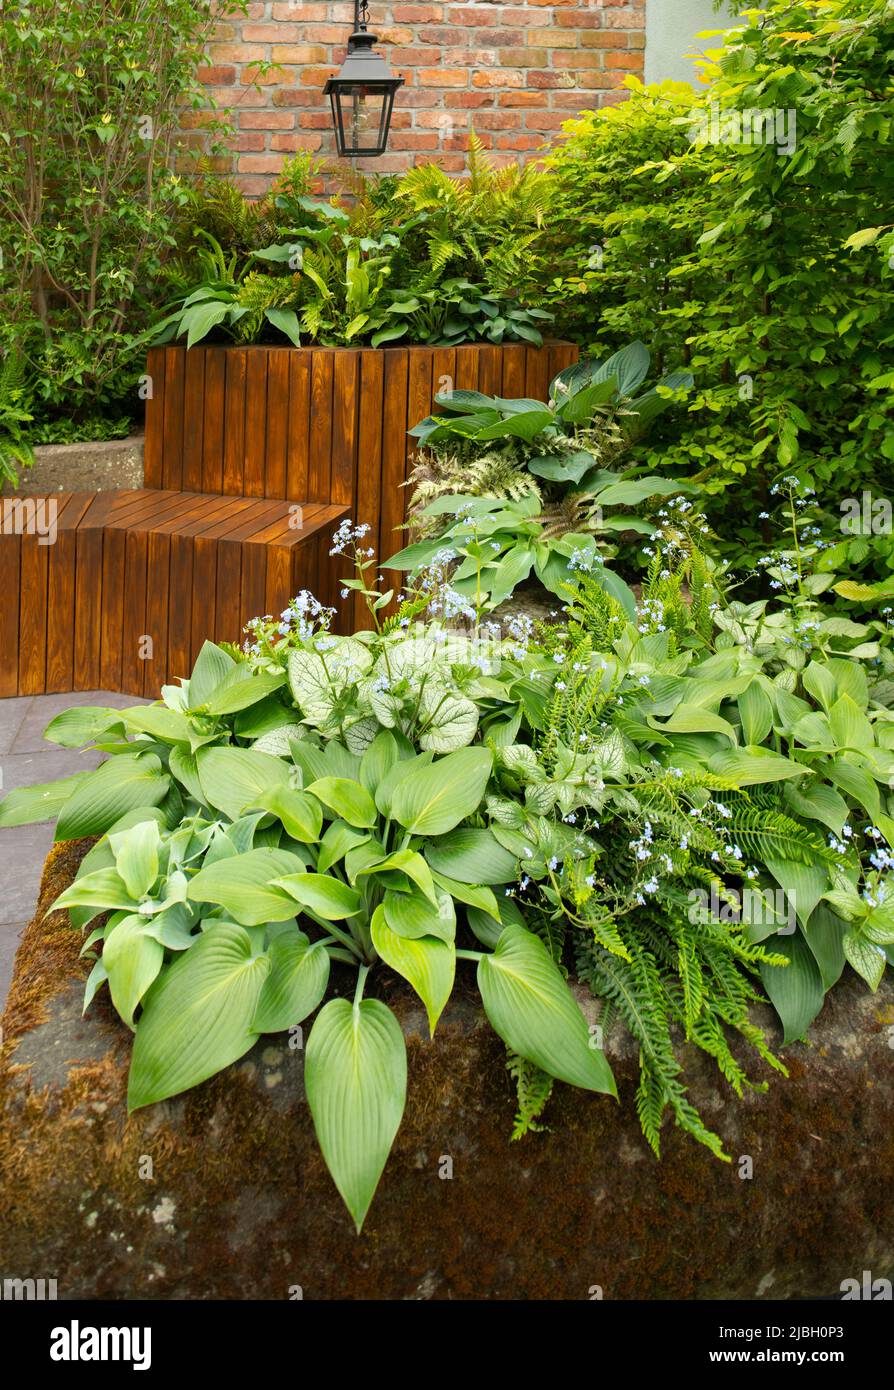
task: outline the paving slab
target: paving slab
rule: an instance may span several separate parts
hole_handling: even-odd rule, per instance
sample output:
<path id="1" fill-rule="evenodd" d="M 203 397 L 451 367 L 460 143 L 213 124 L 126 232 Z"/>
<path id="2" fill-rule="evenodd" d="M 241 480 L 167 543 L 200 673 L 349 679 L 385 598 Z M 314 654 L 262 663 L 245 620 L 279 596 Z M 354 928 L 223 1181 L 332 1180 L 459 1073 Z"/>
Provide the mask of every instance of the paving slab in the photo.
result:
<path id="1" fill-rule="evenodd" d="M 92 691 L 0 700 L 0 795 L 17 788 L 48 782 L 96 767 L 102 759 L 100 752 L 61 748 L 43 740 L 43 731 L 52 718 L 63 710 L 76 706 L 93 705 L 121 708 L 147 702 L 113 692 Z M 0 829 L 0 1011 L 5 1001 L 19 933 L 35 912 L 44 861 L 53 841 L 52 823 Z"/>

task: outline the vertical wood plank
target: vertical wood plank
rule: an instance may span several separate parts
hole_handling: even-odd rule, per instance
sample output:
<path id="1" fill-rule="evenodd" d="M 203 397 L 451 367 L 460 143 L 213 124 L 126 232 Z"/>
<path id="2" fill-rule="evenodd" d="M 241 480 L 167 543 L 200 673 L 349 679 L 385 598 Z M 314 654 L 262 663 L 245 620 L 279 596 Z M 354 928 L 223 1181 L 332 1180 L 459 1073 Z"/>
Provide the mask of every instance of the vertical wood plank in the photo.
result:
<path id="1" fill-rule="evenodd" d="M 203 484 L 204 389 L 206 352 L 200 348 L 192 348 L 185 353 L 183 418 L 183 456 L 181 485 L 184 490 L 201 491 Z"/>
<path id="2" fill-rule="evenodd" d="M 156 698 L 162 685 L 169 680 L 168 650 L 170 537 L 166 534 L 149 531 L 147 542 L 147 595 L 145 633 L 152 641 L 152 656 L 143 663 L 143 695 L 151 698 Z"/>
<path id="3" fill-rule="evenodd" d="M 479 352 L 476 346 L 467 345 L 456 348 L 456 374 L 455 389 L 477 390 L 479 381 Z"/>
<path id="4" fill-rule="evenodd" d="M 389 349 L 385 354 L 382 451 L 382 477 L 380 507 L 379 548 L 380 564 L 403 546 L 404 542 L 399 530 L 404 514 L 404 499 L 402 485 L 404 481 L 407 449 L 407 417 L 408 411 L 409 353 L 407 349 Z"/>
<path id="5" fill-rule="evenodd" d="M 234 541 L 220 540 L 217 547 L 217 567 L 214 640 L 239 643 L 243 640 L 241 610 L 241 579 L 242 545 Z"/>
<path id="6" fill-rule="evenodd" d="M 103 534 L 100 528 L 82 526 L 77 532 L 76 555 L 76 604 L 75 613 L 73 690 L 92 690 L 100 687 Z"/>
<path id="7" fill-rule="evenodd" d="M 368 524 L 370 545 L 376 552 L 377 563 L 381 562 L 380 514 L 381 510 L 384 378 L 384 355 L 380 349 L 368 349 L 361 352 L 360 369 L 360 394 L 357 461 L 357 494 L 356 515 L 358 524 Z M 354 626 L 359 629 L 368 628 L 373 624 L 366 605 L 361 596 L 355 594 L 353 602 Z M 343 605 L 350 619 L 351 604 L 346 600 Z"/>
<path id="8" fill-rule="evenodd" d="M 311 352 L 307 350 L 298 350 L 289 353 L 289 413 L 286 466 L 286 499 L 301 502 L 309 500 L 308 491 L 310 437 L 310 402 Z"/>
<path id="9" fill-rule="evenodd" d="M 479 355 L 479 390 L 486 395 L 500 395 L 502 386 L 502 349 L 495 345 L 483 345 L 476 348 Z"/>
<path id="10" fill-rule="evenodd" d="M 360 352 L 346 348 L 334 353 L 333 384 L 332 467 L 329 500 L 354 507 L 357 493 L 357 450 L 359 410 L 358 405 Z"/>
<path id="11" fill-rule="evenodd" d="M 226 353 L 223 348 L 213 347 L 202 350 L 205 363 L 203 413 L 202 466 L 202 490 L 206 492 L 223 493 L 223 469 L 226 369 Z"/>
<path id="12" fill-rule="evenodd" d="M 308 487 L 306 500 L 320 502 L 328 502 L 330 498 L 332 463 L 332 428 L 334 353 L 323 349 L 313 350 L 311 362 L 310 431 Z"/>
<path id="13" fill-rule="evenodd" d="M 434 397 L 439 394 L 450 392 L 457 389 L 456 372 L 456 349 L 436 349 L 433 354 L 432 373 L 432 398 L 428 413 L 438 413 L 439 408 L 435 404 Z"/>
<path id="14" fill-rule="evenodd" d="M 77 534 L 75 530 L 59 529 L 49 557 L 48 579 L 47 656 L 46 689 L 47 693 L 73 690 L 74 634 Z"/>
<path id="15" fill-rule="evenodd" d="M 19 622 L 19 609 L 15 597 L 20 591 L 21 540 L 19 535 L 4 533 L 0 534 L 0 593 L 3 597 L 0 603 L 0 698 L 15 696 L 18 692 Z"/>
<path id="16" fill-rule="evenodd" d="M 147 487 L 161 488 L 163 477 L 164 430 L 165 424 L 164 402 L 165 390 L 165 348 L 155 347 L 148 350 L 146 375 L 149 379 L 149 392 L 145 404 L 144 482 Z"/>
<path id="17" fill-rule="evenodd" d="M 526 347 L 522 344 L 507 344 L 502 349 L 502 385 L 500 394 L 506 398 L 516 398 L 525 396 L 526 362 Z"/>
<path id="18" fill-rule="evenodd" d="M 101 688 L 114 691 L 120 690 L 124 620 L 124 592 L 126 531 L 112 527 L 103 530 L 100 665 Z"/>
<path id="19" fill-rule="evenodd" d="M 268 545 L 261 547 L 266 553 L 265 611 L 276 617 L 284 610 L 294 593 L 291 586 L 292 551 L 295 547 L 276 545 Z"/>
<path id="20" fill-rule="evenodd" d="M 147 628 L 148 536 L 146 531 L 133 529 L 126 532 L 124 594 L 124 618 L 121 687 L 121 692 L 137 696 L 142 695 L 145 681 L 144 641 L 149 634 Z"/>
<path id="21" fill-rule="evenodd" d="M 405 437 L 405 457 L 403 481 L 409 478 L 415 462 L 416 440 L 408 432 L 431 413 L 433 401 L 433 351 L 423 348 L 412 348 L 409 355 L 407 419 Z M 398 498 L 401 523 L 405 522 L 410 491 L 407 487 L 399 487 Z"/>
<path id="22" fill-rule="evenodd" d="M 191 596 L 190 631 L 190 671 L 194 665 L 205 639 L 212 640 L 215 629 L 215 609 L 217 586 L 217 540 L 211 537 L 196 536 L 193 545 L 193 568 Z"/>
<path id="23" fill-rule="evenodd" d="M 553 343 L 548 345 L 549 375 L 550 384 L 557 374 L 578 360 L 579 352 L 575 345 L 563 342 Z"/>
<path id="24" fill-rule="evenodd" d="M 48 582 L 48 547 L 39 545 L 37 535 L 24 533 L 21 538 L 21 585 L 19 597 L 19 620 L 20 632 L 19 655 L 19 693 L 24 694 L 39 694 L 45 692 Z"/>
<path id="25" fill-rule="evenodd" d="M 256 347 L 249 350 L 246 357 L 246 385 L 243 496 L 263 497 L 265 489 L 265 469 L 267 422 L 267 349 Z"/>
<path id="26" fill-rule="evenodd" d="M 525 390 L 524 394 L 530 398 L 546 402 L 548 397 L 549 381 L 549 350 L 545 348 L 531 347 L 526 348 Z"/>
<path id="27" fill-rule="evenodd" d="M 162 487 L 179 489 L 182 485 L 183 449 L 183 417 L 185 362 L 186 352 L 185 348 L 169 347 L 164 352 L 165 377 L 164 394 L 164 443 L 162 465 Z"/>
<path id="28" fill-rule="evenodd" d="M 193 538 L 188 535 L 172 534 L 170 540 L 170 555 L 168 609 L 168 680 L 172 681 L 180 677 L 188 678 L 191 670 L 191 623 L 193 576 Z"/>
<path id="29" fill-rule="evenodd" d="M 267 419 L 265 481 L 264 496 L 278 498 L 286 498 L 287 456 L 289 416 L 289 365 L 290 351 L 286 349 L 274 349 L 267 353 Z"/>
<path id="30" fill-rule="evenodd" d="M 242 495 L 244 475 L 245 433 L 245 408 L 247 361 L 248 352 L 244 349 L 231 348 L 226 351 L 226 372 L 223 451 L 223 480 L 222 491 L 229 495 Z"/>
<path id="31" fill-rule="evenodd" d="M 241 607 L 239 624 L 240 630 L 250 619 L 266 615 L 266 563 L 265 546 L 247 541 L 242 544 L 242 566 Z"/>

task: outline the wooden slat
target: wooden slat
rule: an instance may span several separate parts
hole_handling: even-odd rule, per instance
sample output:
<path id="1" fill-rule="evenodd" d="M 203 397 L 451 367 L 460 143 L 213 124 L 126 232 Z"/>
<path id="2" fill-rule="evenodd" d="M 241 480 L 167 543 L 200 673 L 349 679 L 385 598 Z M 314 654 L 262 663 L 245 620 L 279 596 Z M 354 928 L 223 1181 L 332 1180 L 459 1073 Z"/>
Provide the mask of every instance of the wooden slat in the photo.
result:
<path id="1" fill-rule="evenodd" d="M 222 348 L 210 348 L 204 351 L 205 367 L 203 409 L 202 478 L 202 490 L 206 492 L 223 492 L 223 466 L 225 417 L 226 351 Z"/>
<path id="2" fill-rule="evenodd" d="M 149 392 L 145 402 L 144 480 L 147 487 L 158 487 L 162 486 L 165 421 L 164 403 L 165 389 L 165 362 L 166 352 L 164 348 L 150 348 L 147 357 L 147 388 Z"/>
<path id="3" fill-rule="evenodd" d="M 77 691 L 100 688 L 103 530 L 99 527 L 89 526 L 82 522 L 77 532 L 76 547 L 76 595 L 75 612 L 73 689 Z"/>
<path id="4" fill-rule="evenodd" d="M 193 545 L 193 569 L 191 591 L 188 604 L 184 604 L 184 619 L 188 614 L 190 621 L 190 670 L 195 663 L 204 641 L 211 638 L 215 630 L 215 611 L 217 580 L 217 562 L 218 540 L 206 535 L 196 535 Z"/>
<path id="5" fill-rule="evenodd" d="M 267 350 L 253 347 L 247 354 L 246 368 L 245 434 L 244 449 L 244 471 L 242 492 L 244 496 L 261 497 L 265 495 L 265 474 L 267 419 Z"/>
<path id="6" fill-rule="evenodd" d="M 332 453 L 332 427 L 334 354 L 324 349 L 319 349 L 312 352 L 311 368 L 309 468 L 307 492 L 307 500 L 326 502 L 330 501 Z"/>
<path id="7" fill-rule="evenodd" d="M 0 697 L 5 698 L 18 694 L 18 667 L 20 634 L 19 621 L 19 607 L 14 597 L 20 593 L 21 540 L 19 535 L 3 532 L 0 536 L 0 636 Z"/>
<path id="8" fill-rule="evenodd" d="M 101 688 L 115 691 L 120 690 L 124 620 L 124 584 L 126 532 L 118 529 L 105 529 L 102 556 L 101 638 L 100 657 L 100 672 Z"/>
<path id="9" fill-rule="evenodd" d="M 218 642 L 225 640 L 240 644 L 244 637 L 241 630 L 241 582 L 242 544 L 221 540 L 217 546 L 217 563 L 214 640 Z"/>
<path id="10" fill-rule="evenodd" d="M 57 518 L 58 533 L 54 544 L 50 547 L 47 602 L 47 652 L 46 689 L 47 693 L 73 690 L 77 551 L 77 526 L 92 502 L 91 494 L 81 493 L 67 496 Z"/>
<path id="11" fill-rule="evenodd" d="M 548 349 L 533 347 L 525 348 L 526 361 L 524 394 L 529 398 L 546 402 L 548 397 L 549 379 L 549 356 Z"/>
<path id="12" fill-rule="evenodd" d="M 384 390 L 384 359 L 381 350 L 369 349 L 361 353 L 358 441 L 357 497 L 355 514 L 358 524 L 367 524 L 370 528 L 368 535 L 371 548 L 375 550 L 377 564 L 381 558 L 379 533 L 382 487 L 383 408 Z M 353 605 L 346 601 L 340 606 L 353 611 L 354 627 L 366 629 L 371 626 L 371 618 L 362 596 L 354 595 Z"/>
<path id="13" fill-rule="evenodd" d="M 563 342 L 548 344 L 549 378 L 550 384 L 556 375 L 577 360 L 579 355 L 578 350 L 574 345 Z"/>
<path id="14" fill-rule="evenodd" d="M 124 616 L 121 691 L 137 696 L 142 695 L 144 687 L 144 664 L 148 653 L 147 640 L 149 636 L 147 629 L 148 537 L 146 531 L 132 530 L 126 534 L 124 593 Z"/>
<path id="15" fill-rule="evenodd" d="M 247 353 L 246 349 L 229 348 L 226 353 L 226 373 L 224 407 L 223 469 L 223 493 L 242 495 L 244 477 L 245 429 L 245 406 L 247 363 Z"/>
<path id="16" fill-rule="evenodd" d="M 309 352 L 289 353 L 289 409 L 286 468 L 286 498 L 301 501 L 308 499 L 309 456 L 310 444 L 310 398 L 311 356 Z"/>
<path id="17" fill-rule="evenodd" d="M 428 413 L 437 413 L 438 409 L 434 403 L 434 397 L 439 394 L 447 394 L 457 389 L 456 376 L 456 349 L 436 349 L 433 354 L 432 373 L 432 398 Z"/>
<path id="18" fill-rule="evenodd" d="M 289 408 L 289 368 L 290 352 L 286 349 L 271 349 L 267 356 L 267 420 L 265 482 L 264 495 L 270 497 L 286 497 Z"/>
<path id="19" fill-rule="evenodd" d="M 47 599 L 49 547 L 38 545 L 38 536 L 23 534 L 21 540 L 21 559 L 19 605 L 20 642 L 19 649 L 19 694 L 42 694 L 46 688 Z"/>
<path id="20" fill-rule="evenodd" d="M 495 345 L 483 345 L 478 348 L 479 358 L 479 390 L 486 395 L 502 395 L 502 349 Z"/>
<path id="21" fill-rule="evenodd" d="M 455 389 L 474 390 L 479 389 L 479 352 L 477 348 L 469 345 L 457 347 L 456 352 L 456 374 Z"/>
<path id="22" fill-rule="evenodd" d="M 526 347 L 522 344 L 508 344 L 502 348 L 502 384 L 500 394 L 506 398 L 516 398 L 525 396 L 526 362 Z"/>
<path id="23" fill-rule="evenodd" d="M 381 505 L 378 551 L 381 564 L 403 546 L 403 540 L 399 528 L 403 518 L 404 501 L 402 485 L 405 477 L 407 438 L 409 355 L 407 349 L 391 349 L 386 352 L 384 379 Z"/>
<path id="24" fill-rule="evenodd" d="M 268 545 L 263 547 L 266 557 L 265 601 L 266 611 L 276 616 L 282 612 L 293 596 L 291 584 L 292 558 L 291 548 L 284 546 Z"/>
<path id="25" fill-rule="evenodd" d="M 143 664 L 143 696 L 156 698 L 162 685 L 169 679 L 168 655 L 170 538 L 167 534 L 149 532 L 147 536 L 147 592 L 145 630 L 152 644 L 151 655 Z"/>
<path id="26" fill-rule="evenodd" d="M 191 657 L 191 599 L 193 579 L 193 540 L 191 536 L 175 532 L 170 539 L 168 633 L 168 666 L 167 677 L 169 681 L 188 677 L 192 668 Z"/>
<path id="27" fill-rule="evenodd" d="M 164 444 L 162 462 L 162 487 L 178 489 L 182 484 L 183 454 L 183 428 L 184 382 L 186 349 L 181 348 L 169 348 L 165 354 L 164 419 Z"/>
<path id="28" fill-rule="evenodd" d="M 354 507 L 356 501 L 358 421 L 359 417 L 358 400 L 360 355 L 355 352 L 334 354 L 333 385 L 332 464 L 330 492 L 326 500 Z"/>
<path id="29" fill-rule="evenodd" d="M 242 576 L 240 610 L 240 628 L 251 619 L 266 614 L 266 552 L 264 546 L 245 541 L 242 547 Z"/>
<path id="30" fill-rule="evenodd" d="M 205 377 L 206 353 L 193 349 L 186 352 L 184 374 L 183 427 L 183 460 L 181 485 L 186 490 L 201 490 L 203 486 L 204 383 Z"/>

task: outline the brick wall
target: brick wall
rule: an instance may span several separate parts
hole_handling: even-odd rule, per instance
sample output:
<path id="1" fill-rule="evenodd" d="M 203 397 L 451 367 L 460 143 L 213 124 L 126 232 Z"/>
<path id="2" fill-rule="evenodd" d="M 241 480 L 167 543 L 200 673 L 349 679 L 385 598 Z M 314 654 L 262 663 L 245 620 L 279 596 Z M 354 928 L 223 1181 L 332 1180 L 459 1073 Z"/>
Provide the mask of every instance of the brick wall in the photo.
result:
<path id="1" fill-rule="evenodd" d="M 419 162 L 437 160 L 448 172 L 463 172 L 469 132 L 474 129 L 499 164 L 529 160 L 573 113 L 618 99 L 625 76 L 643 74 L 645 0 L 494 0 L 489 3 L 381 3 L 371 0 L 370 28 L 377 34 L 394 70 L 406 79 L 397 95 L 387 154 L 377 160 L 357 162 L 370 171 L 397 172 Z M 287 155 L 302 149 L 327 157 L 335 152 L 331 115 L 322 85 L 342 61 L 353 18 L 353 3 L 317 3 L 313 0 L 261 0 L 248 6 L 248 15 L 223 20 L 209 48 L 209 65 L 201 75 L 222 109 L 230 111 L 235 128 L 230 166 L 248 195 L 265 193 Z M 280 65 L 264 75 L 252 65 L 260 61 Z M 186 124 L 201 125 L 201 114 L 190 112 Z"/>

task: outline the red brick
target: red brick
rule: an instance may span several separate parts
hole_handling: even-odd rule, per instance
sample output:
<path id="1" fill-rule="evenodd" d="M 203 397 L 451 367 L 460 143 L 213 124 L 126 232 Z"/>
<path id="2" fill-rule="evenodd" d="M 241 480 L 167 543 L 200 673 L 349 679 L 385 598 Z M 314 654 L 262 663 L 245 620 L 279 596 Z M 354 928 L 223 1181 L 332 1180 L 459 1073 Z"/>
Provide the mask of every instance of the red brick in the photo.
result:
<path id="1" fill-rule="evenodd" d="M 389 148 L 396 150 L 437 150 L 439 143 L 439 137 L 437 133 L 393 131 L 389 137 Z"/>
<path id="2" fill-rule="evenodd" d="M 475 87 L 521 87 L 525 80 L 519 71 L 503 69 L 483 72 L 473 72 L 472 81 Z"/>
<path id="3" fill-rule="evenodd" d="M 583 50 L 571 53 L 562 52 L 561 63 L 564 68 L 571 70 L 586 68 L 591 69 L 599 69 L 607 65 L 604 59 L 615 55 L 611 53 L 606 54 L 601 50 Z"/>
<path id="4" fill-rule="evenodd" d="M 308 24 L 302 27 L 301 33 L 303 38 L 310 42 L 333 43 L 344 43 L 345 33 L 343 26 L 328 24 Z"/>
<path id="5" fill-rule="evenodd" d="M 244 112 L 239 114 L 239 125 L 242 129 L 265 130 L 280 130 L 293 128 L 295 116 L 285 111 L 259 111 L 257 112 Z"/>
<path id="6" fill-rule="evenodd" d="M 324 46 L 298 45 L 290 45 L 281 44 L 272 46 L 270 56 L 275 63 L 298 64 L 313 64 L 325 63 L 329 55 Z"/>
<path id="7" fill-rule="evenodd" d="M 465 157 L 460 154 L 437 154 L 433 156 L 421 155 L 417 156 L 414 161 L 415 165 L 426 164 L 433 164 L 438 166 L 448 173 L 455 173 L 462 172 L 465 167 Z"/>
<path id="8" fill-rule="evenodd" d="M 418 40 L 425 44 L 432 44 L 450 47 L 469 41 L 460 29 L 452 27 L 420 27 L 417 32 Z"/>
<path id="9" fill-rule="evenodd" d="M 605 68 L 610 69 L 621 69 L 633 72 L 642 71 L 643 61 L 642 54 L 634 51 L 610 51 L 605 54 Z"/>
<path id="10" fill-rule="evenodd" d="M 581 46 L 585 48 L 625 48 L 628 36 L 625 32 L 618 30 L 599 30 L 597 31 L 586 31 L 580 35 Z"/>
<path id="11" fill-rule="evenodd" d="M 530 151 L 542 148 L 544 139 L 542 135 L 518 133 L 509 135 L 497 135 L 495 144 L 497 149 L 509 149 L 521 151 Z"/>
<path id="12" fill-rule="evenodd" d="M 544 98 L 541 93 L 523 90 L 524 91 L 502 91 L 497 94 L 497 101 L 500 106 L 542 108 L 544 103 Z"/>
<path id="13" fill-rule="evenodd" d="M 433 68 L 421 68 L 418 73 L 418 80 L 420 85 L 426 87 L 465 87 L 468 83 L 469 72 L 465 69 Z"/>
<path id="14" fill-rule="evenodd" d="M 234 83 L 236 76 L 235 67 L 230 66 L 213 65 L 205 67 L 200 67 L 197 71 L 197 77 L 200 82 L 206 85 L 221 85 L 228 86 Z"/>
<path id="15" fill-rule="evenodd" d="M 492 111 L 481 111 L 475 118 L 475 130 L 502 130 L 517 129 L 521 127 L 523 116 L 522 110 L 514 110 Z"/>
<path id="16" fill-rule="evenodd" d="M 322 144 L 322 136 L 318 134 L 304 134 L 290 133 L 288 134 L 276 134 L 271 137 L 270 144 L 271 150 L 293 153 L 300 150 L 309 151 L 318 151 Z"/>
<path id="17" fill-rule="evenodd" d="M 526 47 L 522 48 L 509 48 L 498 54 L 501 65 L 508 67 L 545 67 L 549 61 L 549 56 L 547 50 L 542 48 Z"/>
<path id="18" fill-rule="evenodd" d="M 404 65 L 413 66 L 424 66 L 438 63 L 441 58 L 441 49 L 434 47 L 402 47 L 392 57 L 393 65 L 399 69 Z"/>
<path id="19" fill-rule="evenodd" d="M 444 17 L 444 5 L 423 5 L 410 4 L 393 6 L 392 15 L 395 22 L 420 24 L 441 21 Z"/>
<path id="20" fill-rule="evenodd" d="M 283 161 L 281 156 L 268 154 L 243 154 L 238 161 L 238 169 L 240 173 L 277 173 L 281 172 Z"/>

